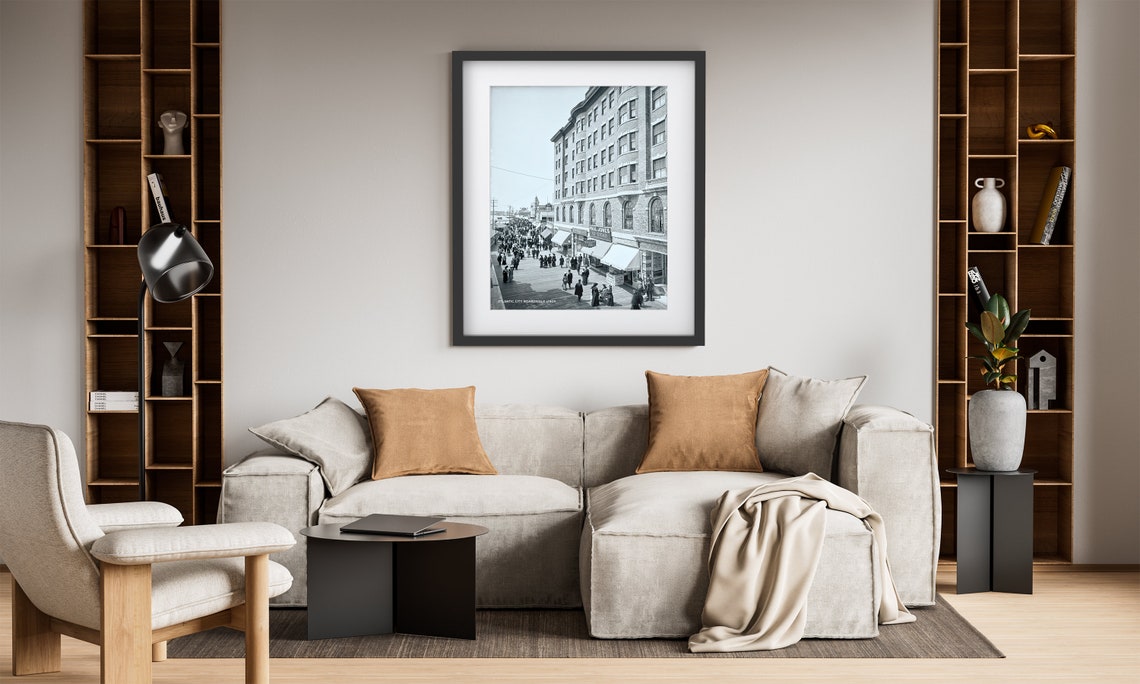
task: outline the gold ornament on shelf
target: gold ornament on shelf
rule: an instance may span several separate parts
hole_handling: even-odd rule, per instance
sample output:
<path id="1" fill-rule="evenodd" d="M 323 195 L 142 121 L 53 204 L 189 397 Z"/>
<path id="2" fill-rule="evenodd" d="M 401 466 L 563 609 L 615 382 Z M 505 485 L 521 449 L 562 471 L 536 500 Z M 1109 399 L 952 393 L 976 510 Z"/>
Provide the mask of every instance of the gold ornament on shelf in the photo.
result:
<path id="1" fill-rule="evenodd" d="M 1036 124 L 1032 124 L 1027 127 L 1027 134 L 1030 139 L 1041 139 L 1045 138 L 1052 139 L 1057 139 L 1058 135 L 1052 127 L 1044 123 L 1038 123 Z"/>

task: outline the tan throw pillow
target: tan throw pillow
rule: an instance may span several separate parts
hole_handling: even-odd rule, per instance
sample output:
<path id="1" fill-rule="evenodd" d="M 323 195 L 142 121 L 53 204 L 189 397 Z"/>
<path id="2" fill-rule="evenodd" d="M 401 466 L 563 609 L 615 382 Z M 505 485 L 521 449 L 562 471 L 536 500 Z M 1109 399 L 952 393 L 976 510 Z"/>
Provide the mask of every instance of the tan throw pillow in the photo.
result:
<path id="1" fill-rule="evenodd" d="M 767 370 L 736 375 L 710 376 L 673 376 L 647 371 L 649 414 L 649 445 L 636 473 L 671 471 L 697 471 L 710 470 L 762 472 L 755 444 L 755 435 L 758 401 L 767 377 Z"/>
<path id="2" fill-rule="evenodd" d="M 449 474 L 497 474 L 484 450 L 477 432 L 474 414 L 474 387 L 430 390 L 422 389 L 353 389 L 366 411 L 374 447 L 372 479 L 376 480 L 408 475 Z"/>

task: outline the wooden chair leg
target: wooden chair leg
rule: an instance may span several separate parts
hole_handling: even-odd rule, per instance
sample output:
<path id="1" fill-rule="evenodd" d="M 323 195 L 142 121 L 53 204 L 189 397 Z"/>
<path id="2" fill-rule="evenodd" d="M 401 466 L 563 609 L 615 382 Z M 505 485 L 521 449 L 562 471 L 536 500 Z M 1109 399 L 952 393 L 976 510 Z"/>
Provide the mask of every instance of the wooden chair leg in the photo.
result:
<path id="1" fill-rule="evenodd" d="M 151 684 L 151 567 L 147 565 L 119 565 L 101 563 L 102 617 L 101 681 L 107 684 Z"/>
<path id="2" fill-rule="evenodd" d="M 167 658 L 167 641 L 161 641 L 152 644 L 152 653 L 151 658 L 152 662 L 164 662 Z"/>
<path id="3" fill-rule="evenodd" d="M 268 586 L 268 555 L 259 555 L 245 557 L 245 623 L 245 667 L 247 684 L 269 684 L 269 619 Z"/>
<path id="4" fill-rule="evenodd" d="M 13 676 L 58 672 L 61 668 L 61 635 L 50 630 L 50 617 L 36 608 L 13 577 L 11 581 L 12 585 L 12 649 L 13 659 L 12 672 Z"/>

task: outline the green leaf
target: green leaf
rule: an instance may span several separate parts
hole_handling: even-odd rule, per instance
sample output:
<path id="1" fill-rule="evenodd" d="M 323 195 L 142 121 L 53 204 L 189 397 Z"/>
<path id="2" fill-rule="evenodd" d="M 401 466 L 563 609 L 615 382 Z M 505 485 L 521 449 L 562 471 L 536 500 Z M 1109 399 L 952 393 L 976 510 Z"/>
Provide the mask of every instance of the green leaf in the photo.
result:
<path id="1" fill-rule="evenodd" d="M 981 328 L 985 341 L 995 346 L 1000 344 L 1004 336 L 1004 327 L 996 314 L 988 310 L 981 313 Z"/>
<path id="2" fill-rule="evenodd" d="M 985 374 L 985 383 L 988 384 L 997 382 L 1001 376 L 1000 372 L 990 372 Z"/>
<path id="3" fill-rule="evenodd" d="M 1018 350 L 1003 346 L 996 347 L 992 353 L 994 358 L 999 362 L 1003 363 L 1016 356 Z"/>
<path id="4" fill-rule="evenodd" d="M 986 342 L 985 338 L 981 329 L 977 324 L 970 322 L 966 322 L 965 326 L 974 337 L 983 342 Z"/>
<path id="5" fill-rule="evenodd" d="M 1004 384 L 1011 384 L 1016 380 L 1016 376 L 1012 375 L 1002 375 L 1000 378 L 1000 382 Z"/>
<path id="6" fill-rule="evenodd" d="M 989 312 L 996 316 L 1001 323 L 1003 329 L 1009 324 L 1010 318 L 1010 310 L 1008 302 L 1002 295 L 996 294 L 989 299 L 985 308 Z"/>
<path id="7" fill-rule="evenodd" d="M 1030 320 L 1030 309 L 1025 309 L 1018 312 L 1013 316 L 1007 329 L 1002 343 L 1007 346 L 1012 346 L 1015 341 L 1023 334 Z"/>

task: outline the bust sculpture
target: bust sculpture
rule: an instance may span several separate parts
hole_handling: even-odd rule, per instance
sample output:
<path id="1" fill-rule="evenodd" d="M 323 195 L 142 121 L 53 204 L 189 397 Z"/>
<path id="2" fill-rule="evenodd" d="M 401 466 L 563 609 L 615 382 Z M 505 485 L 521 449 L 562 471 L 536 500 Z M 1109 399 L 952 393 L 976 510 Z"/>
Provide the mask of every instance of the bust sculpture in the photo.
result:
<path id="1" fill-rule="evenodd" d="M 167 110 L 160 115 L 158 125 L 164 132 L 164 155 L 185 155 L 182 132 L 187 122 L 187 115 L 183 112 L 175 110 Z"/>

